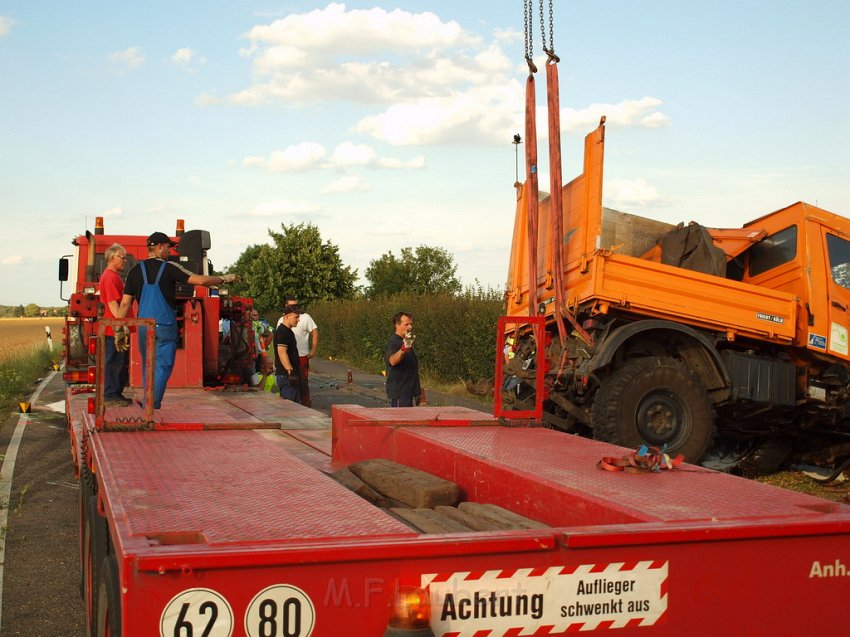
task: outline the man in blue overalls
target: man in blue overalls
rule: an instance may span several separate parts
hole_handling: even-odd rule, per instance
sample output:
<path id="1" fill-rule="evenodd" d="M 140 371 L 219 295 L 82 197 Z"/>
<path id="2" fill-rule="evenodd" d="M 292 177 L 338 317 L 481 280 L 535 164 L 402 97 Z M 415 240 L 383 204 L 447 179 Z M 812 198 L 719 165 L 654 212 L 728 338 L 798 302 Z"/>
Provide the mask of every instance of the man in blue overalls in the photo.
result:
<path id="1" fill-rule="evenodd" d="M 147 239 L 148 258 L 134 266 L 128 274 L 118 316 L 124 318 L 134 299 L 138 301 L 137 317 L 142 318 L 152 318 L 156 320 L 156 361 L 154 373 L 154 408 L 159 410 L 173 367 L 179 338 L 176 314 L 175 287 L 177 283 L 188 283 L 193 285 L 214 286 L 232 282 L 236 279 L 235 275 L 208 276 L 191 273 L 176 263 L 168 260 L 172 247 L 178 245 L 162 232 L 155 232 Z M 146 361 L 146 328 L 139 327 L 139 343 L 143 369 Z"/>

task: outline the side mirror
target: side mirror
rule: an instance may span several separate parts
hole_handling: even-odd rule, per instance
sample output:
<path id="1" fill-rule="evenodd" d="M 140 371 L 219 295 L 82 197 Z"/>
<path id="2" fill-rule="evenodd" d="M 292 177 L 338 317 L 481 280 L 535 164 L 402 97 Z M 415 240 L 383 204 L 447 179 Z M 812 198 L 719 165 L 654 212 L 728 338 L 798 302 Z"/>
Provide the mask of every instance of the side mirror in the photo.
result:
<path id="1" fill-rule="evenodd" d="M 64 301 L 68 301 L 70 297 L 66 299 L 63 295 L 63 283 L 68 281 L 69 277 L 69 264 L 71 255 L 62 256 L 59 261 L 58 278 L 60 282 L 60 299 Z"/>

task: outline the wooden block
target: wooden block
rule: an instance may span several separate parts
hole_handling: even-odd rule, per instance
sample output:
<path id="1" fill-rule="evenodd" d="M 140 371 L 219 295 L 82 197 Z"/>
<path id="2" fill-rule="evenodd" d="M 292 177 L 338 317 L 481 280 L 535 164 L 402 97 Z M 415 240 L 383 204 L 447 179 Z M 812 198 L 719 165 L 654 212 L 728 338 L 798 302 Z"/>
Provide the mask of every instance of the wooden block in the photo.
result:
<path id="1" fill-rule="evenodd" d="M 452 507 L 446 506 L 436 506 L 435 511 L 440 514 L 453 519 L 458 522 L 476 531 L 483 531 L 504 530 L 512 528 L 510 524 L 503 521 L 493 520 L 495 519 L 472 514 L 467 511 Z"/>
<path id="2" fill-rule="evenodd" d="M 478 506 L 485 510 L 490 511 L 502 519 L 512 523 L 516 529 L 548 529 L 549 525 L 518 514 L 503 508 L 495 504 L 479 504 Z M 466 505 L 477 504 L 473 502 L 461 502 L 459 506 L 462 508 Z"/>
<path id="3" fill-rule="evenodd" d="M 354 463 L 348 467 L 354 474 L 378 493 L 415 508 L 433 508 L 439 505 L 451 506 L 457 503 L 460 495 L 460 488 L 456 484 L 424 472 L 384 459 L 379 458 Z"/>
<path id="4" fill-rule="evenodd" d="M 434 510 L 425 508 L 415 509 L 393 508 L 389 510 L 396 516 L 415 528 L 425 533 L 441 533 L 470 532 L 472 529 L 461 523 L 451 518 L 441 515 Z"/>
<path id="5" fill-rule="evenodd" d="M 387 501 L 383 496 L 372 489 L 352 472 L 349 469 L 345 468 L 332 474 L 331 477 L 347 488 L 368 501 L 380 507 L 385 507 L 389 505 Z"/>

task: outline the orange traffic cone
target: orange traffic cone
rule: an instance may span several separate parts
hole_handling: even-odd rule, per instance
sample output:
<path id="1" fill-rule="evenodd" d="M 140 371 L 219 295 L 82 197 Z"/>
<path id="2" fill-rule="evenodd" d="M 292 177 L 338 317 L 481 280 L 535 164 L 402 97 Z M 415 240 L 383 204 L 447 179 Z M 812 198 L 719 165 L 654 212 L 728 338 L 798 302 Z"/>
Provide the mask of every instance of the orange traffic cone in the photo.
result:
<path id="1" fill-rule="evenodd" d="M 352 384 L 353 382 L 353 375 L 351 370 L 348 370 L 347 382 L 348 384 Z"/>

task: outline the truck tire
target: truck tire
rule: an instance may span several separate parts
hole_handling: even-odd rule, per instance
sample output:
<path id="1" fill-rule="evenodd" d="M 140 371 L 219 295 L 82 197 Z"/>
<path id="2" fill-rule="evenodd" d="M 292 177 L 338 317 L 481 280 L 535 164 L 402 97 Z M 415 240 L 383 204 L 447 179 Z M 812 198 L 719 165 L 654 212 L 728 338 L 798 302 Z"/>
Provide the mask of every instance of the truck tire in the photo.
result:
<path id="1" fill-rule="evenodd" d="M 96 620 L 98 612 L 98 594 L 100 579 L 100 573 L 99 566 L 107 555 L 108 549 L 108 531 L 106 520 L 97 512 L 97 494 L 86 494 L 84 509 L 83 542 L 83 596 L 86 619 L 87 635 L 91 637 L 96 634 Z"/>
<path id="2" fill-rule="evenodd" d="M 683 454 L 688 462 L 698 463 L 711 446 L 715 434 L 714 413 L 707 393 L 697 377 L 681 361 L 668 357 L 645 357 L 628 360 L 603 381 L 594 401 L 592 411 L 592 423 L 595 439 L 635 449 L 644 444 L 666 448 L 668 454 Z"/>
<path id="3" fill-rule="evenodd" d="M 97 595 L 96 637 L 121 637 L 121 603 L 119 585 L 118 563 L 114 554 L 109 554 L 104 558 L 99 571 L 99 583 Z"/>

